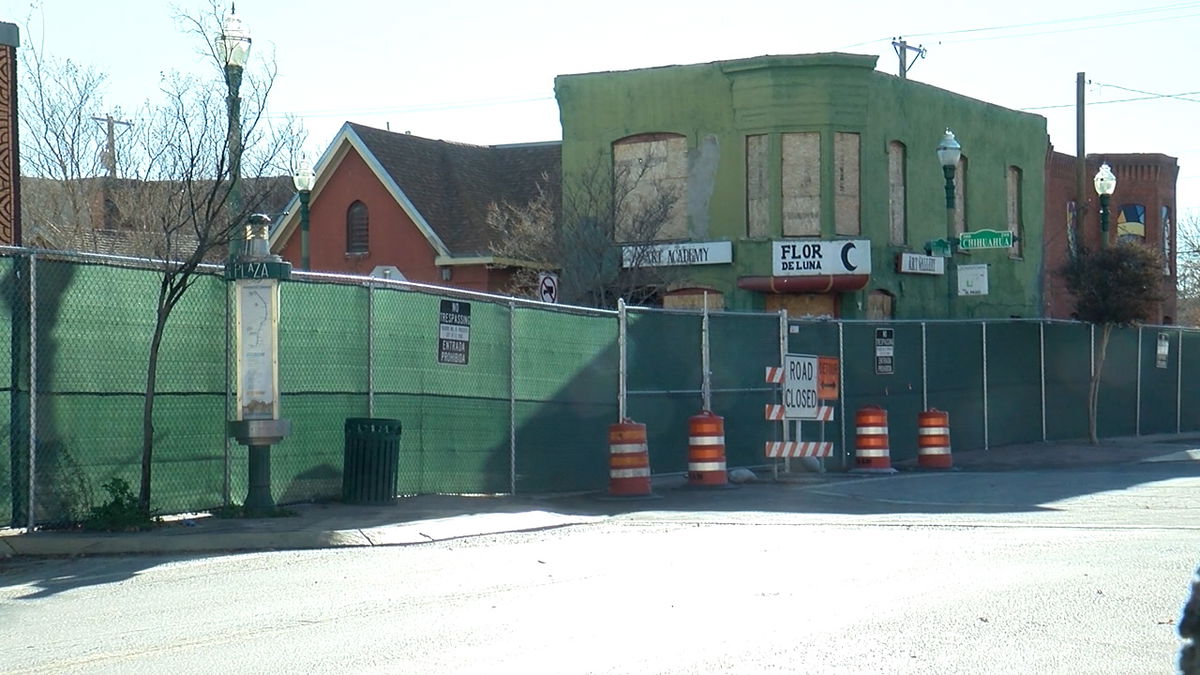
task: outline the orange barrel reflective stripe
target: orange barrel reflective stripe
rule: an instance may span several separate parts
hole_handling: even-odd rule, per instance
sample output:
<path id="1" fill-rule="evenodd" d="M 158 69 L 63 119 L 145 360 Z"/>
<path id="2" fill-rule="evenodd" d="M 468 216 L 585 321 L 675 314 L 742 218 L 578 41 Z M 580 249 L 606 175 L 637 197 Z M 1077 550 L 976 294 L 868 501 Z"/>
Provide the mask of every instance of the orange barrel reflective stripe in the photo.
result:
<path id="1" fill-rule="evenodd" d="M 609 495 L 614 496 L 645 496 L 651 494 L 651 482 L 646 431 L 646 425 L 625 418 L 622 422 L 610 425 L 608 433 L 610 454 L 610 474 Z"/>
<path id="2" fill-rule="evenodd" d="M 877 406 L 872 405 L 860 408 L 856 414 L 856 454 L 854 471 L 865 472 L 885 472 L 890 473 L 895 471 L 891 466 L 888 430 L 887 411 Z"/>
<path id="3" fill-rule="evenodd" d="M 724 425 L 723 417 L 716 415 L 710 411 L 705 410 L 689 419 L 688 480 L 688 486 L 722 486 L 728 484 L 726 467 Z"/>
<path id="4" fill-rule="evenodd" d="M 918 413 L 918 464 L 919 468 L 948 469 L 953 467 L 951 449 L 948 413 L 934 409 Z"/>

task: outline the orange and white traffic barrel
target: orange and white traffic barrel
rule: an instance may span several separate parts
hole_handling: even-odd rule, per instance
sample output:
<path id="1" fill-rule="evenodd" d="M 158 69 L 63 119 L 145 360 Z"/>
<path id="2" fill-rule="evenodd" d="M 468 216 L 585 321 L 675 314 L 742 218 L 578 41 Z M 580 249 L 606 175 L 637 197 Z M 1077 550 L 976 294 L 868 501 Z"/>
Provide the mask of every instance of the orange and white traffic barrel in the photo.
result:
<path id="1" fill-rule="evenodd" d="M 886 409 L 871 405 L 860 408 L 856 414 L 856 452 L 854 472 L 887 473 L 894 473 L 895 469 L 891 467 L 887 415 Z"/>
<path id="2" fill-rule="evenodd" d="M 609 468 L 610 478 L 608 495 L 616 497 L 651 496 L 651 477 L 646 430 L 646 425 L 626 419 L 621 422 L 610 425 L 608 433 L 610 456 Z"/>
<path id="3" fill-rule="evenodd" d="M 948 413 L 934 409 L 918 413 L 918 467 L 928 469 L 953 469 Z"/>
<path id="4" fill-rule="evenodd" d="M 726 486 L 728 482 L 726 466 L 724 426 L 724 418 L 706 410 L 689 419 L 688 480 L 688 487 L 703 487 Z"/>

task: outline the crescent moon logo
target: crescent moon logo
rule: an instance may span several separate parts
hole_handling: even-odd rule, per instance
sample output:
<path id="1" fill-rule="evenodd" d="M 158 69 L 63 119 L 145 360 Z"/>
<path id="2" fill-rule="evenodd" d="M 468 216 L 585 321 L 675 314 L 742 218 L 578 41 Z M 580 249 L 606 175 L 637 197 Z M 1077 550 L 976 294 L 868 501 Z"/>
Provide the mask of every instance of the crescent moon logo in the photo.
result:
<path id="1" fill-rule="evenodd" d="M 852 272 L 856 270 L 857 266 L 851 263 L 849 257 L 850 251 L 856 248 L 856 244 L 853 242 L 847 242 L 843 247 L 841 253 L 841 259 L 845 269 Z"/>

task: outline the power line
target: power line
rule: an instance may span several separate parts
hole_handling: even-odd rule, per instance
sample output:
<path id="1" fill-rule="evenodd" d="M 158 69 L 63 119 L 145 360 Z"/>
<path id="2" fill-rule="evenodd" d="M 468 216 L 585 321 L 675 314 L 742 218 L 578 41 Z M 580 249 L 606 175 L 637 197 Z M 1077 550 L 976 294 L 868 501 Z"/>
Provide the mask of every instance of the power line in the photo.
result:
<path id="1" fill-rule="evenodd" d="M 1106 13 L 1087 16 L 1048 20 L 1018 24 L 964 29 L 937 32 L 909 34 L 909 37 L 923 37 L 994 31 L 1033 27 L 1066 23 L 1073 23 L 1138 15 L 1200 7 L 1200 2 L 1183 2 L 1155 7 Z M 1179 17 L 1172 16 L 1152 20 L 1165 20 Z"/>
<path id="2" fill-rule="evenodd" d="M 921 33 L 907 33 L 906 37 L 928 37 L 997 31 L 1072 23 L 1086 22 L 1171 11 L 1176 11 L 1200 7 L 1200 2 L 1180 2 L 1167 5 L 1084 16 L 1045 20 L 1034 22 Z M 1029 34 L 998 36 L 978 39 L 1000 39 L 1078 30 L 1087 30 L 1098 26 L 1084 26 L 1056 31 L 1048 31 Z M 1098 28 L 1191 17 L 1195 14 L 1180 16 L 1172 16 L 1149 19 L 1145 21 L 1113 24 L 1098 27 Z M 844 46 L 838 49 L 843 50 L 894 39 L 888 36 Z M 952 42 L 963 42 L 968 40 L 957 40 Z"/>
<path id="3" fill-rule="evenodd" d="M 280 117 L 290 115 L 300 117 L 334 117 L 358 115 L 369 115 L 432 112 L 451 110 L 501 106 L 554 100 L 555 96 L 540 96 L 535 97 L 508 99 L 489 99 L 473 101 L 421 104 L 408 106 L 394 107 L 348 109 L 331 109 L 304 111 L 291 111 L 273 112 L 267 117 Z"/>
<path id="4" fill-rule="evenodd" d="M 1162 94 L 1135 89 L 1114 85 L 1097 82 L 1089 80 L 1089 84 L 1093 84 L 1100 87 L 1108 87 L 1128 92 L 1146 95 L 1152 97 L 1169 98 L 1173 98 L 1184 101 L 1200 103 L 1200 99 L 1187 98 L 1187 96 L 1193 95 L 1200 92 L 1193 92 L 1178 94 Z"/>
<path id="5" fill-rule="evenodd" d="M 1178 94 L 1154 94 L 1145 96 L 1111 100 L 1109 101 L 1088 101 L 1087 106 L 1152 100 L 1164 98 L 1174 98 L 1180 100 L 1200 103 L 1200 100 L 1190 99 L 1184 97 L 1195 95 L 1200 95 L 1200 91 L 1194 92 L 1185 92 Z M 1021 108 L 1018 110 L 1027 111 L 1067 108 L 1075 108 L 1075 103 L 1057 105 L 1039 106 Z"/>
<path id="6" fill-rule="evenodd" d="M 1097 25 L 1089 25 L 1025 33 L 991 36 L 957 40 L 939 41 L 939 44 L 957 44 L 1039 36 L 1087 30 L 1099 30 L 1111 28 L 1122 28 L 1135 25 L 1187 18 L 1200 16 L 1200 13 L 1194 13 L 1174 16 L 1146 19 L 1139 21 L 1121 21 Z"/>

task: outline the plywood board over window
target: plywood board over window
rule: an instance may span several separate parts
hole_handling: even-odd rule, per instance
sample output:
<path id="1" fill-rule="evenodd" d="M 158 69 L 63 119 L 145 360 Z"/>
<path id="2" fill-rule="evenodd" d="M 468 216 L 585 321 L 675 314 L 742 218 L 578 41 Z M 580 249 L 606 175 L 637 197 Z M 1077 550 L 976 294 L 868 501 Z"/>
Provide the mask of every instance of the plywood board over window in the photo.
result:
<path id="1" fill-rule="evenodd" d="M 767 134 L 746 136 L 746 167 L 747 235 L 752 238 L 764 238 L 769 236 L 770 206 L 769 165 L 769 146 Z"/>
<path id="2" fill-rule="evenodd" d="M 835 230 L 838 235 L 858 235 L 861 231 L 859 216 L 860 196 L 859 192 L 860 178 L 860 150 L 859 134 L 840 132 L 835 134 L 834 143 Z"/>
<path id="3" fill-rule="evenodd" d="M 616 239 L 622 242 L 632 242 L 687 239 L 688 235 L 687 222 L 687 140 L 683 136 L 671 134 L 644 134 L 617 141 L 613 146 L 614 198 L 616 209 Z"/>
<path id="4" fill-rule="evenodd" d="M 820 223 L 821 202 L 820 191 L 820 136 L 817 132 L 782 133 L 782 158 L 783 236 L 819 236 L 821 232 Z"/>
<path id="5" fill-rule="evenodd" d="M 904 245 L 907 240 L 906 209 L 906 178 L 905 174 L 906 158 L 906 147 L 901 141 L 891 141 L 888 146 L 889 211 L 889 242 L 894 245 Z"/>
<path id="6" fill-rule="evenodd" d="M 1019 258 L 1023 256 L 1023 224 L 1021 216 L 1022 186 L 1022 172 L 1018 167 L 1010 166 L 1007 171 L 1007 227 L 1014 233 L 1014 239 L 1010 251 L 1010 257 Z"/>
<path id="7" fill-rule="evenodd" d="M 838 294 L 834 293 L 826 294 L 769 294 L 765 296 L 765 310 L 769 312 L 777 312 L 783 309 L 787 310 L 789 318 L 822 317 L 836 318 Z"/>

